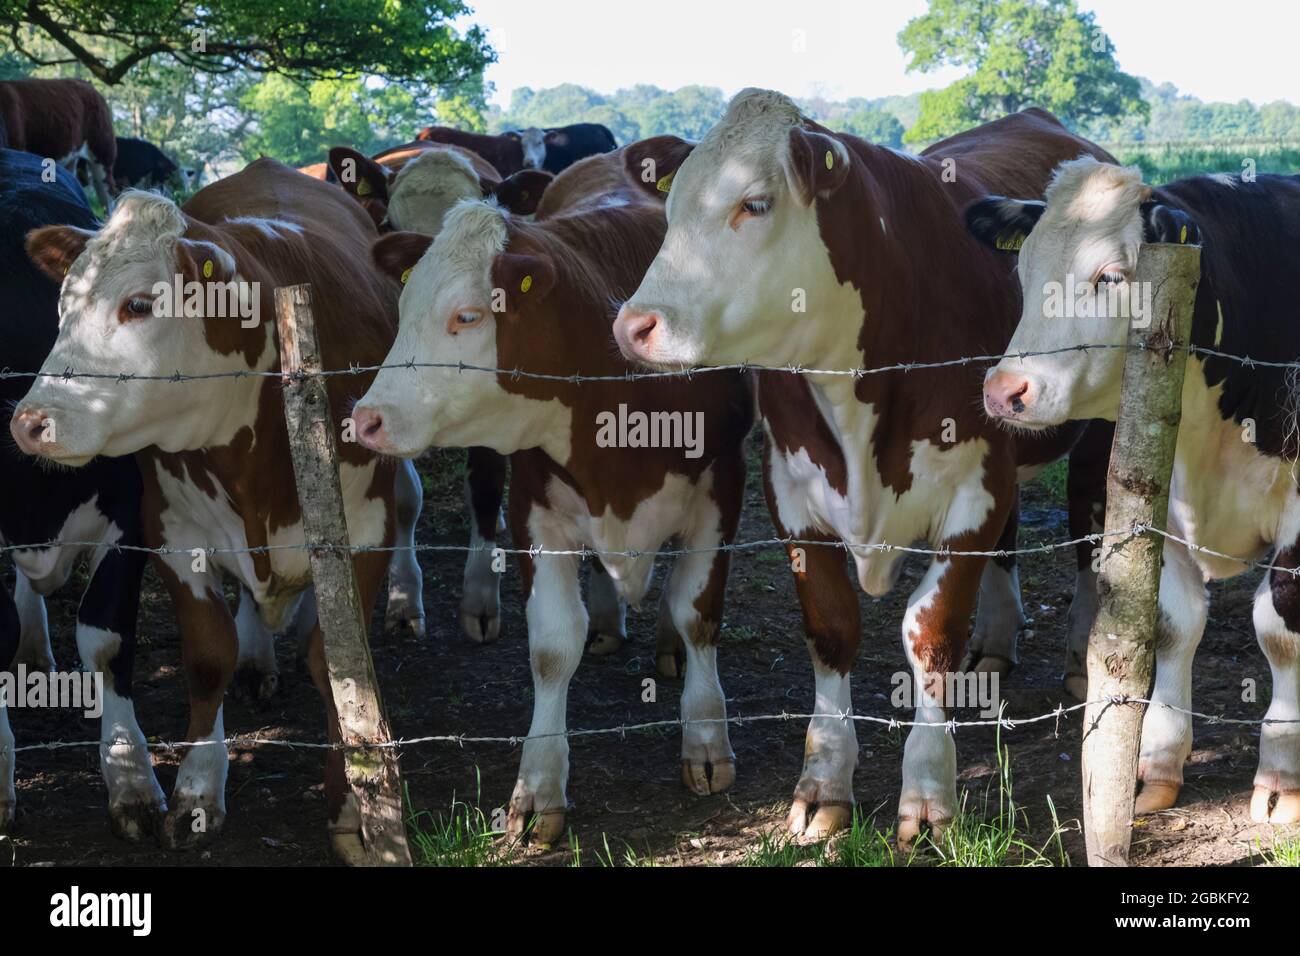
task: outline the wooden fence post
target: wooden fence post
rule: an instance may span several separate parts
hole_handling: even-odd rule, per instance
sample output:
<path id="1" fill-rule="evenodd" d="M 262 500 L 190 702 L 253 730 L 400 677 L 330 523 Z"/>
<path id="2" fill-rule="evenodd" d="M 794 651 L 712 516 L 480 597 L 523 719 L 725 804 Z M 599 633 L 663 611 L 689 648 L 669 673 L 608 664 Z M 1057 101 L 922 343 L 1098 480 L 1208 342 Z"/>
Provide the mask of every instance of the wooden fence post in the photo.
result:
<path id="1" fill-rule="evenodd" d="M 334 704 L 338 713 L 342 743 L 352 746 L 392 739 L 382 705 L 368 645 L 368 609 L 362 607 L 352 563 L 338 467 L 334 427 L 324 380 L 314 375 L 322 370 L 312 308 L 310 284 L 275 288 L 286 423 L 310 561 Z M 411 865 L 405 830 L 398 758 L 393 748 L 344 751 L 346 777 L 360 807 L 364 856 L 346 862 L 373 865 Z"/>
<path id="2" fill-rule="evenodd" d="M 1127 866 L 1144 705 L 1109 703 L 1115 697 L 1145 698 L 1151 690 L 1163 537 L 1151 531 L 1129 538 L 1107 536 L 1100 542 L 1099 607 L 1088 645 L 1088 705 L 1085 710 L 1082 758 L 1084 827 L 1090 866 Z M 1171 474 L 1181 414 L 1181 399 L 1195 290 L 1199 282 L 1200 246 L 1144 243 L 1139 252 L 1135 282 L 1151 284 L 1149 322 L 1142 328 L 1130 326 L 1128 345 L 1137 347 L 1126 352 L 1118 418 L 1107 478 L 1106 532 L 1122 531 L 1140 524 L 1165 530 Z"/>

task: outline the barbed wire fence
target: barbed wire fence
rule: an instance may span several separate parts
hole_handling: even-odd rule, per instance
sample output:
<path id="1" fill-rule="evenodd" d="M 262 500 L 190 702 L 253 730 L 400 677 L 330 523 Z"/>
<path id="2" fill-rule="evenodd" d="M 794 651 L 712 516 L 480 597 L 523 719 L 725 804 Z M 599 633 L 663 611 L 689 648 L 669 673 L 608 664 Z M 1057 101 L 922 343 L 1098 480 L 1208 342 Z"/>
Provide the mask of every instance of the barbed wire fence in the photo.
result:
<path id="1" fill-rule="evenodd" d="M 368 552 L 466 552 L 484 550 L 516 556 L 626 557 L 674 557 L 703 552 L 742 552 L 774 547 L 831 547 L 850 554 L 893 553 L 940 558 L 967 556 L 998 558 L 1040 555 L 1085 544 L 1099 547 L 1116 538 L 1115 549 L 1140 536 L 1153 533 L 1193 552 L 1240 564 L 1242 568 L 1300 576 L 1300 569 L 1222 553 L 1150 524 L 1139 525 L 1016 549 L 962 550 L 880 542 L 863 543 L 780 537 L 721 543 L 715 547 L 611 550 L 587 547 L 560 549 L 434 544 L 377 546 L 316 542 L 245 547 L 151 547 L 106 541 L 62 541 L 0 544 L 0 554 L 68 546 L 156 554 L 250 555 L 289 550 Z M 917 721 L 855 713 L 773 713 L 701 719 L 674 718 L 547 734 L 490 736 L 458 733 L 420 736 L 352 744 L 287 739 L 259 734 L 235 734 L 222 740 L 119 742 L 113 746 L 143 746 L 152 751 L 174 752 L 202 746 L 255 747 L 343 751 L 397 749 L 430 744 L 519 746 L 529 739 L 619 736 L 704 724 L 742 725 L 828 719 L 882 726 L 891 730 L 914 727 L 941 727 L 954 734 L 961 728 L 998 727 L 1008 731 L 1053 720 L 1058 734 L 1061 720 L 1090 706 L 1144 705 L 1161 707 L 1207 724 L 1252 727 L 1300 722 L 1273 718 L 1245 718 L 1194 711 L 1145 697 L 1120 695 L 1066 705 L 1026 717 L 1008 717 L 1004 700 L 997 717 L 972 720 Z M 402 362 L 334 369 L 289 376 L 275 370 L 240 370 L 206 373 L 137 374 L 132 372 L 18 371 L 0 367 L 0 379 L 103 380 L 122 384 L 147 381 L 181 383 L 222 379 L 276 378 L 281 380 L 370 374 L 385 370 L 437 369 L 578 384 L 585 382 L 632 382 L 649 379 L 684 378 L 713 373 L 774 373 L 861 378 L 872 375 L 990 364 L 1005 360 L 1106 350 L 1146 350 L 1147 345 L 1092 343 L 1038 351 L 1018 351 L 923 362 L 898 363 L 870 368 L 820 369 L 801 365 L 773 366 L 746 362 L 662 371 L 630 370 L 619 375 L 553 374 L 459 363 Z M 1161 350 L 1185 350 L 1188 355 L 1234 361 L 1246 367 L 1300 371 L 1300 362 L 1264 360 L 1194 345 L 1171 344 Z M 105 746 L 102 740 L 43 741 L 14 747 L 14 754 Z"/>

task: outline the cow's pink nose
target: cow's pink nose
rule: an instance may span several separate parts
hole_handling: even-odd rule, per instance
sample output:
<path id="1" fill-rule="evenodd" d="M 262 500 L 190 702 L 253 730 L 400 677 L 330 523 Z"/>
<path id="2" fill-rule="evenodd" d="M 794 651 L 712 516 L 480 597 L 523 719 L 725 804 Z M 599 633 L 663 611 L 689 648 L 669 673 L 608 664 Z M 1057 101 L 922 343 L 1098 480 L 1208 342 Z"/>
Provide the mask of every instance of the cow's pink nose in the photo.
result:
<path id="1" fill-rule="evenodd" d="M 11 419 L 10 430 L 15 441 L 24 454 L 37 455 L 41 453 L 46 434 L 46 428 L 49 417 L 42 409 L 26 408 L 17 411 Z"/>
<path id="2" fill-rule="evenodd" d="M 625 304 L 620 311 L 614 323 L 613 331 L 617 344 L 625 357 L 634 360 L 650 360 L 653 351 L 656 332 L 662 327 L 662 314 L 656 310 L 643 310 L 632 308 Z"/>
<path id="3" fill-rule="evenodd" d="M 987 415 L 996 418 L 1011 418 L 1023 413 L 1032 400 L 1029 380 L 1022 375 L 997 370 L 987 378 L 984 385 L 984 402 Z"/>
<path id="4" fill-rule="evenodd" d="M 353 411 L 353 419 L 358 440 L 362 445 L 373 450 L 382 451 L 387 439 L 384 433 L 384 421 L 381 413 L 371 408 L 359 407 Z"/>

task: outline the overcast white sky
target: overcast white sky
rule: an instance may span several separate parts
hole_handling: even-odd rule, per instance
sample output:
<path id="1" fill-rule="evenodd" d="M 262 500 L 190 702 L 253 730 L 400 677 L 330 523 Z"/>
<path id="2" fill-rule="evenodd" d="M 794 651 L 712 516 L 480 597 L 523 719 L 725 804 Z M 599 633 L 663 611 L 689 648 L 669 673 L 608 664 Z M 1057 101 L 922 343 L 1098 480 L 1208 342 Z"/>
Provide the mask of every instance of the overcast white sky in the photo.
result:
<path id="1" fill-rule="evenodd" d="M 669 89 L 691 84 L 718 86 L 729 94 L 749 85 L 776 89 L 798 97 L 820 92 L 833 99 L 906 93 L 946 85 L 960 73 L 908 74 L 895 37 L 908 19 L 926 10 L 925 0 L 527 0 L 467 0 L 474 9 L 471 19 L 485 27 L 501 61 L 487 71 L 496 88 L 495 101 L 505 105 L 516 86 L 546 87 L 569 81 L 605 92 L 643 82 Z M 1080 0 L 1114 41 L 1123 70 L 1176 86 L 1207 101 L 1249 99 L 1257 103 L 1280 99 L 1300 103 L 1300 4 L 1293 0 L 1251 0 L 1235 3 L 1205 0 Z M 792 52 L 795 30 L 805 30 L 806 53 Z"/>

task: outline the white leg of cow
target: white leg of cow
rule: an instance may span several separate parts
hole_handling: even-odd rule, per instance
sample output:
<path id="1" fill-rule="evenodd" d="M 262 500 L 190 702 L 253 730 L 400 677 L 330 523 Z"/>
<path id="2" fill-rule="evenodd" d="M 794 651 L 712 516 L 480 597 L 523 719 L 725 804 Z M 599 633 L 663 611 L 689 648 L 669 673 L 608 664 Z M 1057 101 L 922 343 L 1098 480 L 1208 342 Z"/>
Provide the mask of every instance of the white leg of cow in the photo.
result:
<path id="1" fill-rule="evenodd" d="M 989 560 L 985 565 L 981 579 L 975 624 L 970 640 L 970 646 L 962 669 L 1007 674 L 1018 663 L 1017 644 L 1020 632 L 1027 622 L 1023 611 L 1017 565 L 1013 562 L 1005 568 L 995 560 Z"/>
<path id="2" fill-rule="evenodd" d="M 900 797 L 898 839 L 901 845 L 909 843 L 920 833 L 921 824 L 928 822 L 932 831 L 940 831 L 958 811 L 956 788 L 956 750 L 953 738 L 943 726 L 915 726 L 910 729 L 904 747 L 902 792 Z M 942 724 L 946 719 L 943 674 L 935 674 L 924 653 L 935 643 L 944 639 L 943 622 L 928 620 L 951 607 L 951 602 L 944 602 L 942 592 L 956 583 L 948 578 L 961 573 L 957 558 L 949 561 L 933 560 L 921 582 L 910 597 L 903 623 L 903 639 L 912 673 L 912 686 L 916 721 Z"/>
<path id="3" fill-rule="evenodd" d="M 705 514 L 696 524 L 702 531 L 684 539 L 684 548 L 695 552 L 679 556 L 668 583 L 667 598 L 674 628 L 683 638 L 686 667 L 681 703 L 683 726 L 681 759 L 683 783 L 696 794 L 705 795 L 728 789 L 735 781 L 735 756 L 730 744 L 726 714 L 726 701 L 717 671 L 717 653 L 728 564 L 728 552 L 702 550 L 717 546 L 722 537 L 715 507 L 712 516 Z"/>
<path id="4" fill-rule="evenodd" d="M 493 569 L 492 549 L 495 545 L 495 535 L 490 539 L 484 536 L 473 506 L 473 493 L 468 479 L 465 484 L 465 498 L 471 521 L 471 539 L 464 572 L 464 584 L 460 612 L 462 628 L 467 636 L 476 643 L 493 643 L 499 638 L 500 620 L 500 574 Z"/>
<path id="5" fill-rule="evenodd" d="M 235 622 L 239 648 L 234 687 L 241 687 L 256 700 L 269 700 L 275 695 L 279 685 L 278 665 L 276 660 L 274 636 L 265 625 L 257 609 L 256 603 L 248 589 L 241 585 Z"/>
<path id="6" fill-rule="evenodd" d="M 405 461 L 400 464 L 395 479 L 396 546 L 401 549 L 393 552 L 389 570 L 388 582 L 389 586 L 385 617 L 385 630 L 398 631 L 420 639 L 425 635 L 425 618 L 422 596 L 422 575 L 415 551 L 415 531 L 423 503 L 423 494 L 420 478 L 412 461 Z"/>
<path id="7" fill-rule="evenodd" d="M 603 656 L 618 650 L 626 639 L 625 614 L 625 604 L 619 597 L 615 584 L 600 561 L 596 560 L 592 565 L 588 577 L 588 592 L 587 605 L 589 616 L 589 627 L 586 651 L 594 655 Z"/>
<path id="8" fill-rule="evenodd" d="M 1256 593 L 1253 618 L 1258 641 L 1269 662 L 1272 676 L 1271 701 L 1264 718 L 1289 723 L 1266 723 L 1261 730 L 1260 755 L 1250 810 L 1253 821 L 1286 824 L 1300 821 L 1300 581 L 1288 573 L 1272 571 L 1261 583 Z M 1296 566 L 1297 549 L 1293 547 L 1280 551 L 1276 564 L 1285 567 Z"/>
<path id="9" fill-rule="evenodd" d="M 567 804 L 568 744 L 565 736 L 568 685 L 580 661 L 587 628 L 587 615 L 581 599 L 577 559 L 569 556 L 540 555 L 535 558 L 532 585 L 526 604 L 530 658 L 535 694 L 532 721 L 522 755 L 518 779 L 508 809 L 509 832 L 519 836 L 533 815 L 532 840 L 550 844 L 562 834 Z"/>
<path id="10" fill-rule="evenodd" d="M 1098 611 L 1097 574 L 1089 566 L 1077 570 L 1074 593 L 1067 615 L 1067 644 L 1063 681 L 1066 691 L 1079 701 L 1087 699 L 1087 666 L 1086 659 L 1089 636 Z"/>
<path id="11" fill-rule="evenodd" d="M 105 211 L 106 216 L 112 213 L 113 204 L 107 188 L 107 172 L 103 165 L 93 158 L 89 158 L 88 163 L 94 192 Z"/>
<path id="12" fill-rule="evenodd" d="M 117 654 L 122 642 L 121 635 L 108 630 L 78 623 L 77 640 L 79 654 L 86 667 L 103 675 L 103 707 L 99 748 L 101 768 L 108 791 L 110 823 L 114 832 L 124 839 L 135 841 L 154 830 L 156 821 L 167 809 L 165 796 L 157 781 L 145 736 L 136 719 L 133 700 L 118 693 L 110 663 Z"/>
<path id="13" fill-rule="evenodd" d="M 45 599 L 37 592 L 21 569 L 16 569 L 14 597 L 21 625 L 18 652 L 13 664 L 24 663 L 31 670 L 52 671 L 54 667 L 54 657 L 50 639 Z"/>
<path id="14" fill-rule="evenodd" d="M 1163 551 L 1164 564 L 1161 575 L 1156 647 L 1156 669 L 1152 700 L 1144 718 L 1139 763 L 1139 778 L 1143 784 L 1135 805 L 1135 813 L 1139 814 L 1168 808 L 1174 805 L 1183 782 L 1183 766 L 1192 748 L 1192 722 L 1190 716 L 1157 704 L 1167 704 L 1187 711 L 1192 705 L 1192 666 L 1196 649 L 1202 637 L 1207 617 L 1207 596 L 1202 574 L 1182 546 L 1167 541 Z"/>

